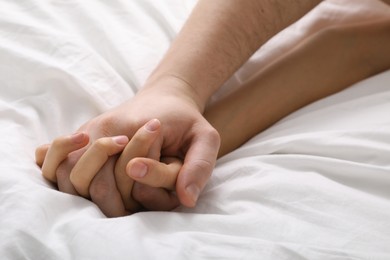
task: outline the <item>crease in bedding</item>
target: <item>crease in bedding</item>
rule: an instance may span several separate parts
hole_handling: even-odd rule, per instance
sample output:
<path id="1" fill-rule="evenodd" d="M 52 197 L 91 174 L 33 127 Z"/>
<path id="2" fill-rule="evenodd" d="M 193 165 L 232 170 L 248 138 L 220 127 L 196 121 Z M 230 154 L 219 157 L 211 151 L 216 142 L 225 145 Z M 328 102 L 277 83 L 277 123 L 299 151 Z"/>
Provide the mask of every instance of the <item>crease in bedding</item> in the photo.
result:
<path id="1" fill-rule="evenodd" d="M 197 207 L 192 209 L 180 207 L 171 212 L 144 212 L 121 218 L 107 219 L 91 201 L 56 191 L 52 185 L 43 179 L 34 159 L 35 147 L 60 135 L 72 132 L 87 120 L 133 96 L 142 85 L 181 27 L 196 1 L 173 0 L 159 1 L 145 0 L 79 1 L 73 0 L 29 1 L 2 0 L 0 4 L 0 203 L 0 255 L 2 259 L 270 259 L 324 259 L 328 260 L 361 259 L 390 260 L 390 117 L 390 70 L 358 83 L 350 88 L 305 107 L 283 119 L 235 151 L 219 159 L 212 177 L 201 196 Z M 255 72 L 308 35 L 333 22 L 348 23 L 390 14 L 389 8 L 378 0 L 326 0 L 301 20 L 274 37 L 251 58 L 214 97 L 213 101 L 236 89 Z"/>

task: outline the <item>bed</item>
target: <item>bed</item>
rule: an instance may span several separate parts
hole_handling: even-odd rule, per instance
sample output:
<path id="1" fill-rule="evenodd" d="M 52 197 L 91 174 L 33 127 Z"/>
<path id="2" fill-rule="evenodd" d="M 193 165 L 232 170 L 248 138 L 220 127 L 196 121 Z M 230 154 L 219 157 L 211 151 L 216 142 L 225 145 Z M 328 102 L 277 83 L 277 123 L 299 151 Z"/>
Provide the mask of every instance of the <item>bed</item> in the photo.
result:
<path id="1" fill-rule="evenodd" d="M 390 259 L 390 70 L 355 84 L 346 90 L 302 108 L 281 120 L 233 152 L 219 159 L 211 178 L 194 209 L 180 207 L 170 212 L 144 212 L 125 217 L 109 219 L 90 201 L 56 191 L 41 175 L 39 167 L 34 164 L 34 151 L 37 146 L 63 134 L 71 133 L 84 122 L 134 95 L 162 56 L 195 5 L 196 0 L 118 0 L 104 1 L 48 0 L 44 1 L 22 0 L 1 0 L 0 8 L 0 259 L 273 259 L 331 259 Z M 390 15 L 389 7 L 377 0 L 326 0 L 299 21 L 273 38 L 254 55 L 223 87 L 212 99 L 217 99 L 237 88 L 257 70 L 311 33 L 332 23 L 347 23 L 375 18 L 379 15 Z"/>

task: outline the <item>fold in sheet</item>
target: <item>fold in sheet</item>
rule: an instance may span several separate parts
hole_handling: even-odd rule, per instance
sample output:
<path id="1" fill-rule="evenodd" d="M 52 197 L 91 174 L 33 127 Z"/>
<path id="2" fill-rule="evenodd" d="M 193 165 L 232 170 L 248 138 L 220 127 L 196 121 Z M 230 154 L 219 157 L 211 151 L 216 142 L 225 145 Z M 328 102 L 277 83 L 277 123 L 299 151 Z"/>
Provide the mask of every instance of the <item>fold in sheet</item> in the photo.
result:
<path id="1" fill-rule="evenodd" d="M 34 164 L 34 150 L 37 145 L 48 142 L 58 135 L 71 133 L 87 120 L 133 96 L 156 65 L 188 16 L 196 1 L 172 0 L 53 1 L 2 0 L 0 4 L 0 141 L 0 254 L 3 259 L 262 259 L 384 259 L 390 259 L 390 160 L 390 120 L 388 114 L 390 110 L 390 70 L 366 80 L 342 92 L 312 104 L 292 114 L 253 138 L 242 147 L 220 159 L 212 176 L 195 209 L 179 208 L 172 212 L 144 212 L 121 218 L 107 219 L 94 204 L 85 199 L 58 192 L 40 176 L 40 169 Z M 356 18 L 367 20 L 375 16 L 389 13 L 389 8 L 379 1 L 334 0 L 324 2 L 303 19 L 274 38 L 257 53 L 226 85 L 214 98 L 218 98 L 237 87 L 259 69 L 309 33 L 333 22 L 350 22 Z"/>

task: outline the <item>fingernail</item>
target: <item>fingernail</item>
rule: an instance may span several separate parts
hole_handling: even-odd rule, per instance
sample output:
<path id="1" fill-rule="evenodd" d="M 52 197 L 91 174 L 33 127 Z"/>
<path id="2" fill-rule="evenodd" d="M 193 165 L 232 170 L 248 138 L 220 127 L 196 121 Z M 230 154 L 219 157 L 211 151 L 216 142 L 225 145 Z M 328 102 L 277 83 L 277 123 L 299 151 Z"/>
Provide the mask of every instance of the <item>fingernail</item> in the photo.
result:
<path id="1" fill-rule="evenodd" d="M 119 145 L 123 145 L 127 144 L 129 140 L 127 136 L 114 136 L 116 137 L 112 137 L 112 139 L 115 143 Z"/>
<path id="2" fill-rule="evenodd" d="M 143 178 L 147 173 L 147 165 L 143 163 L 139 162 L 135 162 L 130 169 L 129 174 L 131 177 L 138 178 Z"/>
<path id="3" fill-rule="evenodd" d="M 186 193 L 190 196 L 194 203 L 194 207 L 198 199 L 200 192 L 200 190 L 198 186 L 194 184 L 190 184 L 192 185 L 187 186 L 186 191 Z"/>
<path id="4" fill-rule="evenodd" d="M 145 126 L 145 129 L 148 131 L 153 132 L 157 130 L 160 126 L 160 121 L 156 119 L 154 119 L 150 120 Z"/>
<path id="5" fill-rule="evenodd" d="M 71 139 L 75 144 L 79 144 L 83 142 L 84 138 L 84 133 L 82 132 L 79 132 L 75 133 L 71 135 Z"/>

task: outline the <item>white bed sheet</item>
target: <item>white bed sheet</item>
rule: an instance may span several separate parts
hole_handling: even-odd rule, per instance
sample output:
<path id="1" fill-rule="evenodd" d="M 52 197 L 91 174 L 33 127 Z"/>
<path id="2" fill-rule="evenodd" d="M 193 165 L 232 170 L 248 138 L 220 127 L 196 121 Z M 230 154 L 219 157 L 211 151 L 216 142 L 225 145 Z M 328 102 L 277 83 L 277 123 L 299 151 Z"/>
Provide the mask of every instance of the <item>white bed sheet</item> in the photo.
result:
<path id="1" fill-rule="evenodd" d="M 41 176 L 39 168 L 34 164 L 34 150 L 37 145 L 48 142 L 56 136 L 74 131 L 85 121 L 130 97 L 136 92 L 161 57 L 187 17 L 196 1 L 172 0 L 158 1 L 146 0 L 78 1 L 74 0 L 28 1 L 1 0 L 0 5 L 0 250 L 0 259 L 363 259 L 390 259 L 390 70 L 365 80 L 342 92 L 324 99 L 297 111 L 255 137 L 242 147 L 220 159 L 209 183 L 194 209 L 179 208 L 172 212 L 144 212 L 121 218 L 107 219 L 94 204 L 84 199 L 55 191 Z M 302 20 L 274 38 L 255 55 L 225 86 L 214 98 L 220 97 L 237 87 L 253 73 L 306 35 L 331 22 L 348 22 L 390 14 L 388 7 L 377 1 L 332 0 L 324 2 Z"/>

